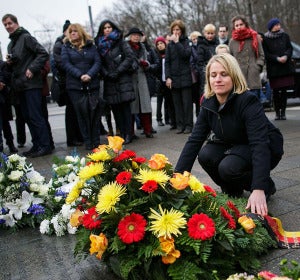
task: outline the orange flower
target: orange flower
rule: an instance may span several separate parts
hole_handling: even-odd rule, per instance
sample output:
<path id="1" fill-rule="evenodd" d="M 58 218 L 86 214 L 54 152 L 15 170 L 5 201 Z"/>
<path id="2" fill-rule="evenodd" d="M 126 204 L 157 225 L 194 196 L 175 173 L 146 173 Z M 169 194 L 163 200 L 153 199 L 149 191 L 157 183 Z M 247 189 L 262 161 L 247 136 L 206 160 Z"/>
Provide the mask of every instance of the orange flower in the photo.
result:
<path id="1" fill-rule="evenodd" d="M 162 256 L 162 262 L 165 264 L 171 264 L 175 262 L 177 258 L 179 258 L 181 254 L 180 251 L 175 249 L 174 240 L 173 238 L 168 238 L 160 237 L 159 239 L 161 248 L 164 253 L 165 251 L 166 255 L 164 256 Z"/>
<path id="2" fill-rule="evenodd" d="M 172 184 L 173 188 L 177 189 L 178 190 L 183 190 L 189 185 L 189 181 L 190 173 L 186 171 L 183 174 L 179 173 L 175 173 L 173 174 L 173 178 L 170 179 L 170 183 Z"/>
<path id="3" fill-rule="evenodd" d="M 124 141 L 124 139 L 118 136 L 108 136 L 107 139 L 108 137 L 108 142 L 110 147 L 116 152 L 118 152 L 122 149 L 122 145 Z"/>
<path id="4" fill-rule="evenodd" d="M 245 215 L 243 216 L 242 216 L 238 219 L 238 223 L 242 224 L 241 225 L 247 233 L 252 234 L 254 231 L 254 229 L 256 226 L 252 218 L 250 218 Z"/>
<path id="5" fill-rule="evenodd" d="M 154 154 L 150 159 L 148 163 L 148 164 L 151 169 L 158 170 L 163 169 L 168 162 L 168 158 L 164 156 L 166 155 L 160 154 Z"/>
<path id="6" fill-rule="evenodd" d="M 72 227 L 77 227 L 81 225 L 82 223 L 82 216 L 85 214 L 78 209 L 76 209 L 76 211 L 72 213 L 70 219 L 70 223 Z"/>
<path id="7" fill-rule="evenodd" d="M 91 234 L 90 237 L 91 244 L 90 247 L 90 253 L 91 255 L 95 253 L 97 253 L 96 257 L 100 260 L 103 254 L 106 250 L 108 246 L 108 240 L 104 234 L 102 233 L 101 232 L 99 236 L 97 235 Z"/>

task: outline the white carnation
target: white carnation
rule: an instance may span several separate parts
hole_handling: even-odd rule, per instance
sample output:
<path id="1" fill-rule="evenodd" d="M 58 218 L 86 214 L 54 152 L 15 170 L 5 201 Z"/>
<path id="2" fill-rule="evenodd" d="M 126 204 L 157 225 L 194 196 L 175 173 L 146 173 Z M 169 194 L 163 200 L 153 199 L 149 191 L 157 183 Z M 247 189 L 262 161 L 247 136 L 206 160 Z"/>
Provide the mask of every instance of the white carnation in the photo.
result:
<path id="1" fill-rule="evenodd" d="M 50 234 L 50 221 L 48 220 L 43 220 L 40 225 L 40 230 L 41 234 Z"/>
<path id="2" fill-rule="evenodd" d="M 70 223 L 68 223 L 67 226 L 67 230 L 69 234 L 75 234 L 77 231 L 77 227 L 72 227 Z"/>
<path id="3" fill-rule="evenodd" d="M 13 181 L 17 181 L 21 179 L 20 178 L 23 176 L 24 172 L 23 171 L 15 170 L 13 171 L 11 171 L 11 172 L 8 176 L 9 179 Z"/>

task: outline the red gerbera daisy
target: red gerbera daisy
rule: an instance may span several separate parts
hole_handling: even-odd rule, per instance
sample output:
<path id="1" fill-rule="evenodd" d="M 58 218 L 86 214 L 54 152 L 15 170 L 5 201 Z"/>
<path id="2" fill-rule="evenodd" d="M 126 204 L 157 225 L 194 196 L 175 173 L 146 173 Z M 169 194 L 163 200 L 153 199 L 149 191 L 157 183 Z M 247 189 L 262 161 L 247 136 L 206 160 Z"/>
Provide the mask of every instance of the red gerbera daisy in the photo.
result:
<path id="1" fill-rule="evenodd" d="M 146 220 L 145 219 L 142 215 L 134 213 L 131 214 L 123 218 L 119 223 L 118 227 L 118 231 L 117 233 L 119 237 L 124 243 L 129 244 L 142 240 L 145 234 L 145 228 L 147 224 Z"/>
<path id="2" fill-rule="evenodd" d="M 125 171 L 121 172 L 116 176 L 116 182 L 120 184 L 125 184 L 125 185 L 129 183 L 131 180 L 132 176 L 131 172 Z"/>
<path id="3" fill-rule="evenodd" d="M 209 192 L 213 197 L 217 197 L 215 196 L 217 195 L 215 190 L 209 186 L 208 185 L 204 185 L 204 190 L 205 188 L 206 192 Z"/>
<path id="4" fill-rule="evenodd" d="M 157 190 L 158 186 L 157 182 L 153 180 L 149 180 L 140 188 L 144 191 L 148 193 L 151 193 Z"/>
<path id="5" fill-rule="evenodd" d="M 96 207 L 93 207 L 88 209 L 86 214 L 82 217 L 82 222 L 83 226 L 87 229 L 92 230 L 96 228 L 99 228 L 101 224 L 102 220 L 100 219 L 99 215 L 96 211 Z"/>
<path id="6" fill-rule="evenodd" d="M 129 150 L 124 150 L 126 151 L 123 151 L 120 155 L 115 158 L 114 157 L 114 162 L 120 162 L 126 160 L 130 158 L 134 158 L 136 155 L 137 154 L 133 151 Z"/>
<path id="7" fill-rule="evenodd" d="M 215 224 L 213 220 L 210 217 L 203 213 L 199 214 L 194 214 L 189 220 L 187 224 L 188 228 L 188 233 L 191 238 L 196 239 L 205 240 L 209 239 L 214 236 L 215 232 Z"/>
<path id="8" fill-rule="evenodd" d="M 137 157 L 132 159 L 134 162 L 142 164 L 143 163 L 147 161 L 147 159 L 143 157 Z"/>

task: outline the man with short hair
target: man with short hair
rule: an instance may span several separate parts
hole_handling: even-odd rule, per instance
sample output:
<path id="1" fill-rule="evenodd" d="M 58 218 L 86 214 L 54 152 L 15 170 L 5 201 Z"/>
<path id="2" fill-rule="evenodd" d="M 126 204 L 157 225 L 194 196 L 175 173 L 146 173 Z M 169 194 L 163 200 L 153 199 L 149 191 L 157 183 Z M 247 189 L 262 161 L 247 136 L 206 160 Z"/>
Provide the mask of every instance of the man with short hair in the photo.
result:
<path id="1" fill-rule="evenodd" d="M 229 41 L 228 36 L 228 27 L 225 25 L 220 25 L 219 27 L 218 34 L 219 44 L 224 44 L 228 45 Z"/>
<path id="2" fill-rule="evenodd" d="M 43 83 L 41 75 L 41 71 L 49 57 L 47 52 L 27 30 L 19 26 L 17 17 L 11 14 L 7 14 L 2 17 L 2 22 L 8 33 L 11 40 L 7 48 L 8 52 L 7 58 L 7 63 L 12 73 L 12 79 L 11 86 L 13 91 L 19 95 L 22 113 L 25 120 L 28 125 L 31 134 L 33 146 L 29 151 L 23 153 L 24 156 L 31 157 L 37 157 L 46 155 L 52 152 L 50 145 L 48 128 L 47 127 L 42 112 L 42 91 Z"/>

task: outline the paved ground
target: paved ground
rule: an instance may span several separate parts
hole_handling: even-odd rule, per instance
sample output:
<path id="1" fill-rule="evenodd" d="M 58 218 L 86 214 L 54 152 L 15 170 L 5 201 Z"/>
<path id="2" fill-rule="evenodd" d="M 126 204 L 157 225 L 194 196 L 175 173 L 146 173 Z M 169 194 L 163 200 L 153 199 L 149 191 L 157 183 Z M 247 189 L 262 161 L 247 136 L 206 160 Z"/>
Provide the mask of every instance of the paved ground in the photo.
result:
<path id="1" fill-rule="evenodd" d="M 70 235 L 62 237 L 48 236 L 41 235 L 37 229 L 25 229 L 11 235 L 6 231 L 0 231 L 0 280 L 50 280 L 54 279 L 91 280 L 97 279 L 110 280 L 115 279 L 97 259 L 93 257 L 77 264 L 72 255 L 75 237 Z M 276 184 L 277 192 L 270 200 L 269 207 L 271 213 L 282 220 L 284 229 L 288 231 L 300 231 L 300 121 L 300 114 L 299 99 L 293 99 L 287 111 L 287 121 L 279 121 L 275 124 L 281 129 L 285 139 L 285 153 L 281 162 L 272 172 L 272 176 Z M 148 157 L 155 153 L 162 153 L 166 155 L 171 163 L 175 164 L 188 135 L 178 135 L 169 130 L 169 126 L 157 127 L 154 118 L 153 123 L 158 132 L 153 139 L 147 139 L 143 136 L 138 140 L 128 145 L 128 148 L 136 151 L 138 155 Z M 49 179 L 53 155 L 63 157 L 73 151 L 67 147 L 65 142 L 64 119 L 64 108 L 60 108 L 53 104 L 49 104 L 50 121 L 52 125 L 56 148 L 54 154 L 31 160 L 36 170 Z M 278 263 L 283 258 L 300 261 L 300 249 L 275 249 L 261 259 L 263 268 L 278 273 Z M 196 162 L 192 173 L 202 181 L 218 189 L 206 174 L 200 168 Z M 266 111 L 267 116 L 273 121 L 274 113 Z M 31 147 L 28 140 L 26 147 L 20 150 L 21 153 Z M 85 155 L 85 151 L 81 148 L 77 150 L 81 156 Z"/>

